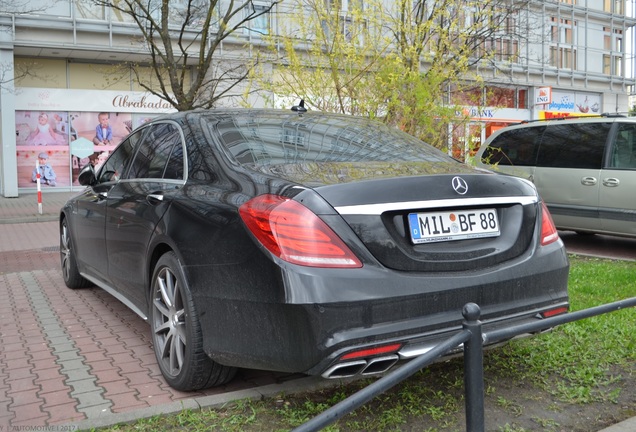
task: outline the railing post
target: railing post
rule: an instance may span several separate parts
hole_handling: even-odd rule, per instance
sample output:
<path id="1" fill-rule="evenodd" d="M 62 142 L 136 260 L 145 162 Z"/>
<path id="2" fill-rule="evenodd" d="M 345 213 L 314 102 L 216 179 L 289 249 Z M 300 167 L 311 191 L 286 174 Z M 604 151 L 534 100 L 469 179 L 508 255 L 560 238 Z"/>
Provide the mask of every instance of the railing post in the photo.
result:
<path id="1" fill-rule="evenodd" d="M 484 413 L 484 391 L 483 368 L 483 346 L 482 325 L 480 319 L 480 307 L 474 303 L 468 303 L 463 308 L 462 313 L 464 317 L 463 328 L 470 332 L 470 337 L 464 344 L 464 378 L 466 401 L 465 400 L 466 427 L 468 432 L 484 432 L 485 428 Z"/>

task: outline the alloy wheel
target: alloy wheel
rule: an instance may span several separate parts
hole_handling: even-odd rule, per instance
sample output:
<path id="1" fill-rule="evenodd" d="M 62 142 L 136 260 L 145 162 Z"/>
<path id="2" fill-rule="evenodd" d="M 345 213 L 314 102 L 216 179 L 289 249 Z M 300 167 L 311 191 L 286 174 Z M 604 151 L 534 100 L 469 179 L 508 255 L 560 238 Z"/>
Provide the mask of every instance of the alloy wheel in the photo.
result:
<path id="1" fill-rule="evenodd" d="M 175 377 L 179 374 L 184 364 L 187 344 L 184 301 L 179 282 L 175 275 L 168 267 L 164 267 L 157 275 L 153 300 L 153 314 L 155 338 L 158 355 L 168 374 Z"/>
<path id="2" fill-rule="evenodd" d="M 61 264 L 64 280 L 69 280 L 71 273 L 71 261 L 72 253 L 69 233 L 67 224 L 64 222 L 61 229 L 61 244 L 60 246 Z"/>

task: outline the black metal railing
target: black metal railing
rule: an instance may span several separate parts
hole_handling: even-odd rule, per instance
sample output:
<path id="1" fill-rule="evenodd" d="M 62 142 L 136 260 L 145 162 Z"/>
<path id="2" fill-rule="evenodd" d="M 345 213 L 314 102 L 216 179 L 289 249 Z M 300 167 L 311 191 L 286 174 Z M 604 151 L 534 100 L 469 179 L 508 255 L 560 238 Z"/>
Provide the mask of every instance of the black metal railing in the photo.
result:
<path id="1" fill-rule="evenodd" d="M 483 345 L 491 341 L 503 340 L 527 333 L 534 333 L 567 323 L 636 306 L 636 297 L 583 310 L 540 320 L 536 322 L 518 325 L 486 332 L 482 332 L 482 325 L 479 320 L 481 312 L 479 306 L 471 302 L 464 306 L 462 313 L 464 317 L 463 330 L 436 346 L 431 350 L 398 368 L 293 430 L 295 432 L 303 432 L 318 431 L 341 418 L 387 390 L 401 382 L 448 352 L 463 344 L 464 356 L 464 370 L 466 430 L 472 432 L 483 432 L 485 428 L 484 405 L 483 360 Z"/>

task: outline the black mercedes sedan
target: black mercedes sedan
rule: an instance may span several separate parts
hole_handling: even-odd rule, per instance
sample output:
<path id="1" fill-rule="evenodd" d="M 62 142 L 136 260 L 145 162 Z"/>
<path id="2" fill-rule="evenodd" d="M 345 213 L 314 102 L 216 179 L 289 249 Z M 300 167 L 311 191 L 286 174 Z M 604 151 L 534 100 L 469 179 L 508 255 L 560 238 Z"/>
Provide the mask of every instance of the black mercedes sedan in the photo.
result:
<path id="1" fill-rule="evenodd" d="M 479 305 L 484 329 L 523 323 L 568 311 L 568 258 L 548 212 L 531 182 L 470 167 L 401 131 L 365 118 L 300 110 L 220 109 L 174 113 L 156 119 L 134 130 L 99 168 L 85 167 L 78 178 L 85 189 L 62 208 L 60 216 L 61 265 L 66 286 L 75 288 L 98 285 L 149 322 L 158 363 L 167 382 L 178 390 L 195 390 L 227 383 L 239 368 L 305 373 L 330 378 L 387 372 L 396 362 L 420 355 L 461 329 L 463 306 L 471 301 Z"/>

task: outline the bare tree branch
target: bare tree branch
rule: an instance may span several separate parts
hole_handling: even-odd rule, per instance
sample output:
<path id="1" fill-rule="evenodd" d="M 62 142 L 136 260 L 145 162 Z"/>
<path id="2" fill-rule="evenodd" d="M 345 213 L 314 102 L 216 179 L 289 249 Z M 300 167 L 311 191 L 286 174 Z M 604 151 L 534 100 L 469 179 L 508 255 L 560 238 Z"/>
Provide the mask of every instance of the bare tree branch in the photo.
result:
<path id="1" fill-rule="evenodd" d="M 146 81 L 135 64 L 131 65 L 139 85 L 149 92 L 169 102 L 178 110 L 215 107 L 220 99 L 231 96 L 234 89 L 249 75 L 250 65 L 245 63 L 238 65 L 221 58 L 219 51 L 223 41 L 249 27 L 250 22 L 264 14 L 268 14 L 279 1 L 273 1 L 263 8 L 256 9 L 251 0 L 226 2 L 218 0 L 95 0 L 96 4 L 104 5 L 131 17 L 140 31 L 140 43 L 148 53 L 149 65 L 153 72 L 153 82 Z"/>

